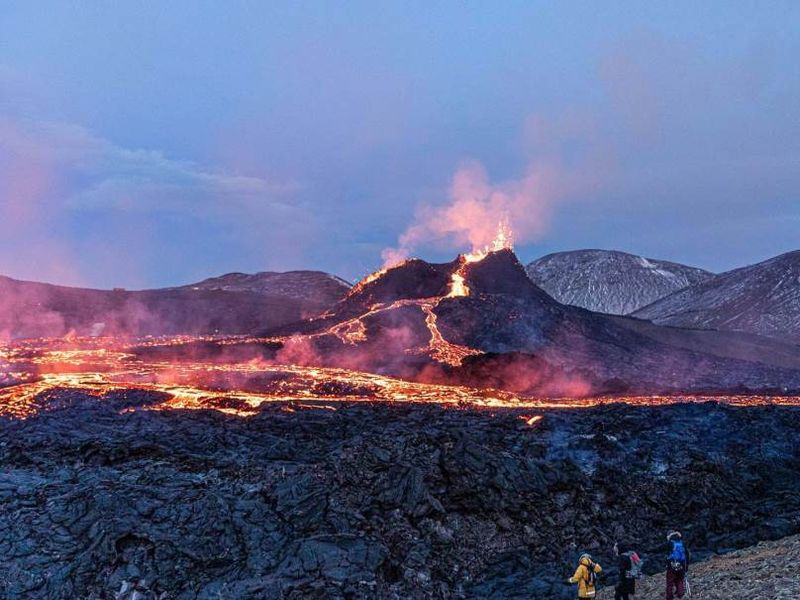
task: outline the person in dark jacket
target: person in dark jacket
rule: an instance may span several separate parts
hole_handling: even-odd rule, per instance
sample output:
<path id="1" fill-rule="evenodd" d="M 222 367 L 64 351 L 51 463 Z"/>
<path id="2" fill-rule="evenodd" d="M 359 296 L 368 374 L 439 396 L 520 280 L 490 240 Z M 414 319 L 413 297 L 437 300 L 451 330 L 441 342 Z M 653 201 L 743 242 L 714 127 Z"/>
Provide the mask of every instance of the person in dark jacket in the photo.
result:
<path id="1" fill-rule="evenodd" d="M 668 547 L 666 547 L 667 559 L 666 584 L 666 600 L 672 600 L 676 597 L 682 599 L 686 592 L 686 579 L 689 567 L 690 554 L 683 541 L 681 533 L 677 531 L 671 531 L 667 536 Z"/>
<path id="2" fill-rule="evenodd" d="M 615 600 L 630 600 L 630 595 L 635 594 L 635 579 L 630 576 L 633 568 L 632 559 L 629 549 L 625 543 L 617 542 L 614 547 L 614 550 L 618 560 L 618 565 L 619 575 L 618 582 L 615 588 Z"/>

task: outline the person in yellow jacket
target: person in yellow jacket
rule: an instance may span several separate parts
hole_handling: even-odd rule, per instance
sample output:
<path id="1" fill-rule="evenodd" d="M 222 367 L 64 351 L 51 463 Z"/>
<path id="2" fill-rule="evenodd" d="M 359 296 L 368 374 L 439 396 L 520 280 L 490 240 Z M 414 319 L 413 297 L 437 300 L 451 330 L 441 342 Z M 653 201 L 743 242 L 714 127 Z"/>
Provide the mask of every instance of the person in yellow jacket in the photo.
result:
<path id="1" fill-rule="evenodd" d="M 579 560 L 579 564 L 574 574 L 568 581 L 572 584 L 578 584 L 578 597 L 580 600 L 587 599 L 594 599 L 596 595 L 596 575 L 600 573 L 602 569 L 600 565 L 594 562 L 589 554 L 582 554 Z"/>

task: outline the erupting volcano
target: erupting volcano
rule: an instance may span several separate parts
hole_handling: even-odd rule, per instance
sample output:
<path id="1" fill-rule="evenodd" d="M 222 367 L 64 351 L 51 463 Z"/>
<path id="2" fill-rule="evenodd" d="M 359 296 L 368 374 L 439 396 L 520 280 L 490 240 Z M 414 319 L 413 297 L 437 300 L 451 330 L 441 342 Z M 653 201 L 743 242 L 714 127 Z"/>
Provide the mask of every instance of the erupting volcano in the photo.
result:
<path id="1" fill-rule="evenodd" d="M 75 322 L 82 334 L 112 322 L 108 336 L 13 337 L 0 347 L 0 465 L 0 537 L 11 551 L 0 555 L 0 597 L 59 599 L 68 589 L 83 597 L 129 600 L 240 598 L 567 598 L 561 564 L 587 530 L 602 549 L 625 535 L 652 554 L 662 541 L 657 528 L 680 520 L 704 553 L 796 532 L 800 499 L 789 490 L 798 477 L 797 429 L 800 424 L 800 354 L 792 343 L 740 332 L 680 329 L 634 318 L 594 312 L 559 302 L 534 283 L 515 255 L 509 223 L 502 219 L 494 241 L 442 264 L 411 258 L 385 267 L 353 285 L 321 272 L 230 274 L 179 288 L 129 293 L 45 287 L 47 294 L 10 303 L 44 315 L 66 306 L 57 326 Z M 38 331 L 27 315 L 14 315 L 10 331 Z M 159 316 L 172 314 L 176 304 L 186 310 L 160 327 Z M 131 324 L 155 335 L 122 335 Z M 129 320 L 143 306 L 147 319 Z"/>
<path id="2" fill-rule="evenodd" d="M 800 250 L 796 249 L 798 169 L 797 3 L 770 3 L 642 3 L 604 12 L 581 3 L 445 2 L 428 11 L 398 3 L 202 2 L 11 3 L 0 13 L 0 600 L 572 600 L 576 597 L 672 597 L 663 588 L 686 586 L 686 563 L 661 548 L 678 530 L 694 561 L 725 553 L 690 571 L 697 598 L 792 596 L 793 567 L 777 550 L 800 551 L 800 418 Z M 780 537 L 785 541 L 740 554 L 730 552 Z M 745 564 L 767 554 L 768 569 Z M 591 563 L 602 566 L 602 577 L 593 582 Z"/>
<path id="3" fill-rule="evenodd" d="M 367 276 L 322 315 L 260 333 L 256 336 L 187 336 L 143 339 L 87 338 L 42 339 L 7 343 L 1 355 L 5 368 L 1 413 L 22 417 L 36 411 L 37 400 L 50 390 L 72 387 L 97 395 L 131 388 L 165 394 L 164 400 L 149 408 L 212 408 L 238 414 L 253 414 L 263 402 L 279 400 L 322 401 L 423 401 L 461 405 L 527 407 L 590 405 L 614 401 L 661 404 L 670 396 L 683 400 L 713 394 L 734 403 L 795 402 L 785 391 L 800 388 L 800 361 L 793 362 L 775 349 L 776 364 L 752 363 L 717 347 L 714 331 L 707 334 L 706 350 L 673 331 L 667 343 L 633 321 L 593 313 L 556 302 L 530 281 L 513 252 L 509 226 L 502 220 L 495 242 L 440 265 L 412 258 Z M 783 392 L 778 399 L 767 399 L 779 387 Z"/>
<path id="4" fill-rule="evenodd" d="M 490 245 L 459 256 L 451 263 L 434 264 L 411 258 L 372 274 L 354 286 L 345 298 L 319 317 L 262 333 L 283 338 L 277 357 L 288 356 L 303 363 L 382 373 L 419 382 L 498 388 L 529 396 L 578 397 L 621 392 L 659 393 L 722 393 L 736 391 L 767 393 L 800 389 L 800 360 L 789 346 L 767 340 L 755 340 L 710 331 L 701 333 L 648 326 L 639 320 L 603 315 L 558 303 L 530 281 L 512 250 L 509 226 L 501 222 L 496 240 Z M 748 360 L 756 352 L 759 360 Z"/>

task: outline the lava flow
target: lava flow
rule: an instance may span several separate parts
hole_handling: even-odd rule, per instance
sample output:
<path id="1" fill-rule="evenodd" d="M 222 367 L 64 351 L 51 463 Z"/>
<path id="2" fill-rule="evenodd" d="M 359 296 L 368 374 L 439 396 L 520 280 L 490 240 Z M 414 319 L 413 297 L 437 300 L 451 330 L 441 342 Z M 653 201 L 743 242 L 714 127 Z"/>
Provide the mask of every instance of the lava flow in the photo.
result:
<path id="1" fill-rule="evenodd" d="M 379 374 L 342 368 L 289 364 L 278 358 L 267 360 L 257 349 L 285 347 L 290 340 L 283 338 L 184 336 L 127 340 L 107 337 L 20 340 L 0 345 L 0 417 L 25 418 L 76 397 L 102 399 L 137 392 L 152 394 L 153 401 L 136 407 L 143 410 L 210 409 L 242 416 L 255 414 L 265 402 L 298 402 L 335 409 L 335 402 L 425 402 L 456 406 L 532 409 L 581 408 L 616 402 L 651 405 L 714 400 L 734 405 L 773 404 L 800 404 L 799 397 L 741 396 L 624 396 L 547 399 L 523 396 L 502 390 L 412 382 Z M 505 222 L 500 223 L 496 240 L 489 246 L 460 256 L 446 294 L 422 298 L 405 298 L 373 305 L 362 315 L 336 323 L 322 332 L 308 335 L 310 341 L 321 336 L 333 336 L 346 346 L 368 341 L 367 318 L 379 316 L 381 312 L 410 306 L 421 310 L 429 336 L 427 345 L 405 348 L 406 353 L 424 355 L 447 366 L 458 367 L 467 356 L 482 354 L 480 350 L 448 341 L 439 329 L 436 310 L 443 300 L 471 296 L 467 280 L 469 265 L 482 260 L 491 253 L 511 247 L 511 235 Z M 349 298 L 385 275 L 391 268 L 370 275 L 354 287 Z M 216 348 L 214 358 L 193 358 L 196 347 Z M 520 417 L 529 426 L 535 426 L 542 416 L 526 414 Z M 80 392 L 79 396 L 69 395 L 70 390 Z M 336 315 L 329 311 L 322 319 Z"/>
<path id="2" fill-rule="evenodd" d="M 593 407 L 601 404 L 620 403 L 640 405 L 656 405 L 686 402 L 718 401 L 733 405 L 754 405 L 767 404 L 800 405 L 800 397 L 740 396 L 615 396 L 578 399 L 568 398 L 547 399 L 521 396 L 506 391 L 410 382 L 391 377 L 345 369 L 279 364 L 257 359 L 236 362 L 183 360 L 174 362 L 143 358 L 139 349 L 177 348 L 201 341 L 228 345 L 266 341 L 239 337 L 219 338 L 181 336 L 172 338 L 125 341 L 108 338 L 46 339 L 20 341 L 0 347 L 0 357 L 4 387 L 0 388 L 0 417 L 25 418 L 47 409 L 50 398 L 73 390 L 102 402 L 111 393 L 124 394 L 141 391 L 158 395 L 157 402 L 143 406 L 142 410 L 209 409 L 240 416 L 257 414 L 262 404 L 270 402 L 298 403 L 335 409 L 338 402 L 437 403 L 457 407 L 513 408 L 538 410 Z M 540 415 L 526 414 L 523 421 L 531 427 L 540 421 Z"/>
<path id="3" fill-rule="evenodd" d="M 482 260 L 491 253 L 506 249 L 513 249 L 512 236 L 508 222 L 504 219 L 499 222 L 496 238 L 490 245 L 459 256 L 457 269 L 451 274 L 451 280 L 446 295 L 419 299 L 403 299 L 391 303 L 374 305 L 365 314 L 339 323 L 333 326 L 325 333 L 334 335 L 346 344 L 354 345 L 367 339 L 367 329 L 363 319 L 376 315 L 382 311 L 391 310 L 403 306 L 416 306 L 424 313 L 426 325 L 430 335 L 427 347 L 418 350 L 426 353 L 440 363 L 456 367 L 460 365 L 467 356 L 483 354 L 479 350 L 448 341 L 439 330 L 435 310 L 443 299 L 470 296 L 470 290 L 466 282 L 466 270 L 468 265 Z M 347 297 L 351 297 L 361 292 L 370 284 L 380 279 L 389 271 L 403 266 L 405 261 L 370 274 L 352 288 Z"/>
<path id="4" fill-rule="evenodd" d="M 5 387 L 0 390 L 0 416 L 23 418 L 37 412 L 40 398 L 52 390 L 69 389 L 100 397 L 110 392 L 140 390 L 164 394 L 164 401 L 149 407 L 156 409 L 214 409 L 238 415 L 254 414 L 262 403 L 274 401 L 337 401 L 432 402 L 455 405 L 500 406 L 510 405 L 537 406 L 536 402 L 524 402 L 509 392 L 407 382 L 399 379 L 344 369 L 279 364 L 257 359 L 242 362 L 204 361 L 161 361 L 142 358 L 135 352 L 146 345 L 133 341 L 126 345 L 110 338 L 71 339 L 72 347 L 65 348 L 63 340 L 27 340 L 5 345 L 0 352 L 6 374 Z M 146 340 L 149 349 L 193 343 L 197 339 L 184 336 L 177 339 Z M 230 343 L 244 338 L 226 338 L 218 341 Z"/>
<path id="5" fill-rule="evenodd" d="M 504 249 L 513 250 L 513 236 L 509 225 L 507 219 L 503 219 L 499 222 L 497 233 L 494 240 L 490 245 L 480 249 L 475 249 L 471 252 L 459 256 L 459 268 L 452 274 L 450 288 L 447 297 L 458 297 L 469 296 L 470 291 L 465 281 L 466 269 L 469 264 L 481 261 L 492 252 L 496 252 Z"/>

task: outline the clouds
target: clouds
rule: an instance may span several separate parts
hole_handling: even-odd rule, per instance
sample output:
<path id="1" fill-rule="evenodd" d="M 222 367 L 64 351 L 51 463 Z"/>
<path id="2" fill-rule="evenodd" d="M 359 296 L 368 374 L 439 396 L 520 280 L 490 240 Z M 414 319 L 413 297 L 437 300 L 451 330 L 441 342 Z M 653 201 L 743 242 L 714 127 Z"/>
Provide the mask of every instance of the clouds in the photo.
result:
<path id="1" fill-rule="evenodd" d="M 64 200 L 65 207 L 81 210 L 108 209 L 135 211 L 168 210 L 191 210 L 211 216 L 226 213 L 232 208 L 253 213 L 277 211 L 286 213 L 297 209 L 292 204 L 292 194 L 299 187 L 293 183 L 272 183 L 260 178 L 236 175 L 204 169 L 194 163 L 167 158 L 161 151 L 122 148 L 78 125 L 55 122 L 0 119 L 0 151 L 6 156 L 27 164 L 44 166 L 68 177 L 77 183 Z"/>
<path id="2" fill-rule="evenodd" d="M 235 2 L 194 11 L 175 3 L 78 11 L 21 4 L 0 15 L 0 199 L 8 216 L 0 228 L 0 272 L 40 279 L 86 280 L 97 285 L 169 284 L 232 270 L 319 268 L 353 279 L 381 265 L 380 250 L 389 247 L 444 261 L 493 235 L 500 213 L 509 213 L 523 261 L 551 251 L 588 247 L 612 247 L 721 269 L 796 247 L 796 208 L 800 187 L 800 72 L 795 65 L 800 47 L 800 10 L 795 6 L 643 4 L 590 12 L 574 4 L 545 8 L 536 3 L 469 8 L 445 3 L 433 11 L 413 11 L 359 4 L 346 11 Z M 59 257 L 71 275 L 59 275 L 55 257 Z"/>
<path id="3" fill-rule="evenodd" d="M 124 249 L 109 244 L 115 239 L 131 246 L 123 251 L 141 252 L 145 257 L 154 242 L 160 247 L 157 251 L 169 255 L 171 249 L 178 252 L 187 239 L 186 248 L 198 245 L 193 235 L 206 235 L 211 230 L 234 233 L 240 246 L 262 243 L 270 238 L 270 229 L 297 233 L 309 220 L 306 210 L 295 198 L 300 186 L 293 182 L 273 183 L 262 178 L 229 173 L 204 168 L 192 162 L 172 159 L 157 151 L 123 148 L 81 126 L 68 123 L 4 117 L 0 119 L 0 202 L 6 217 L 3 229 L 7 245 L 13 238 L 21 247 L 18 255 L 22 262 L 42 261 L 38 247 L 47 247 L 45 264 L 55 261 L 77 268 L 82 261 L 73 254 Z M 151 234 L 154 222 L 165 223 L 171 216 L 192 227 L 177 227 L 172 237 L 155 240 Z M 0 265 L 12 273 L 20 269 L 6 256 Z M 102 229 L 109 224 L 125 229 L 117 233 Z M 147 246 L 136 248 L 137 242 L 146 242 Z M 60 247 L 53 252 L 53 243 Z"/>
<path id="4" fill-rule="evenodd" d="M 765 41 L 728 40 L 726 49 L 704 47 L 702 41 L 643 29 L 604 45 L 594 60 L 594 73 L 582 83 L 586 94 L 567 97 L 559 106 L 529 112 L 516 132 L 526 165 L 507 175 L 516 158 L 487 147 L 474 154 L 481 159 L 457 168 L 447 193 L 421 203 L 410 226 L 400 235 L 398 247 L 384 253 L 391 262 L 413 252 L 424 255 L 438 248 L 461 250 L 487 243 L 501 214 L 508 212 L 524 259 L 553 251 L 587 247 L 615 248 L 684 261 L 720 271 L 796 247 L 796 217 L 800 187 L 800 71 L 787 69 L 792 60 L 788 47 Z M 493 164 L 492 172 L 506 174 L 494 180 L 483 165 Z"/>

